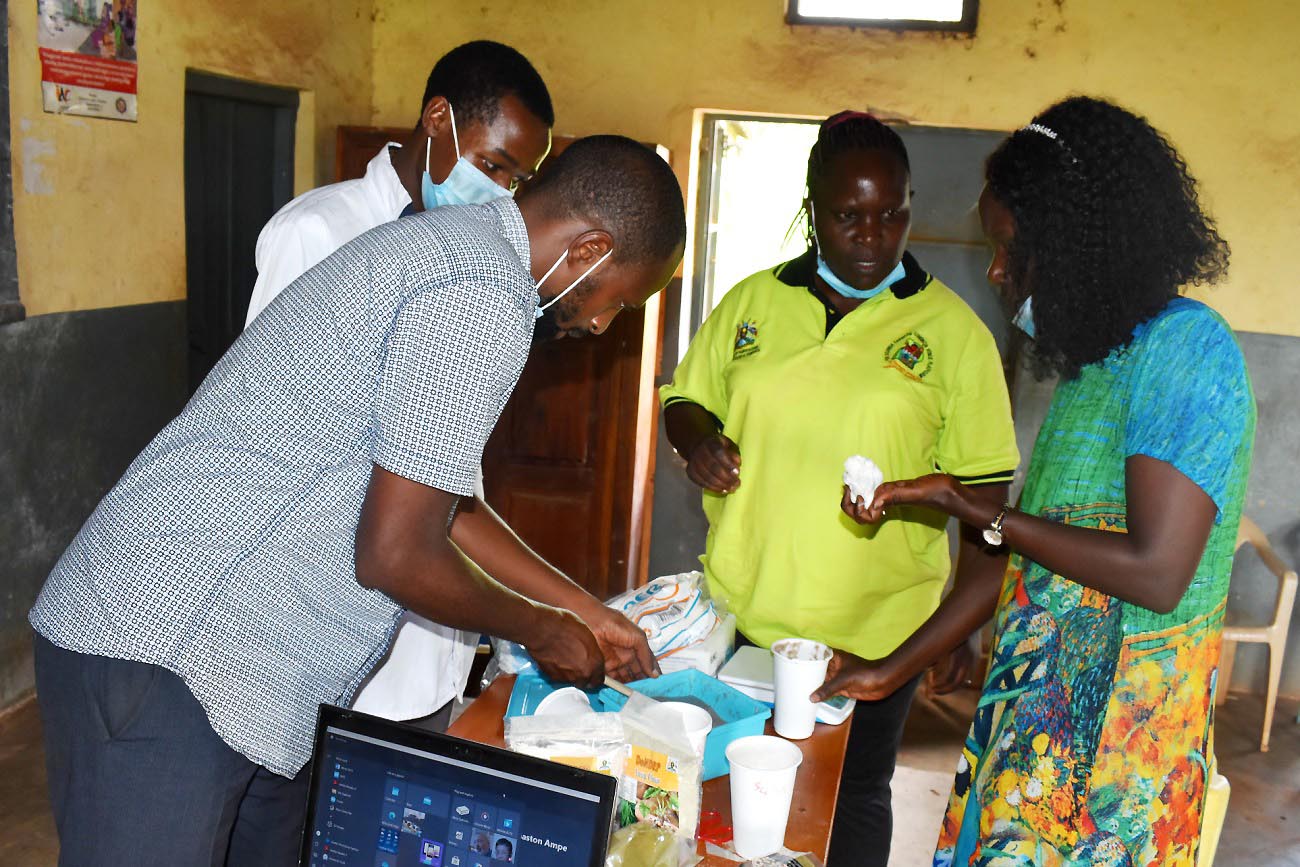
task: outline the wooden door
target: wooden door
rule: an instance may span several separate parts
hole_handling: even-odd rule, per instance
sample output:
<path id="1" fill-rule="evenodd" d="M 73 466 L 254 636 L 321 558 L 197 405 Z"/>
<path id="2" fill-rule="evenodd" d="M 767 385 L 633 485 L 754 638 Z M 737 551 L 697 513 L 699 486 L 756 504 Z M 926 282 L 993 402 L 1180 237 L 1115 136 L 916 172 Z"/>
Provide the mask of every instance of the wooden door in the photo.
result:
<path id="1" fill-rule="evenodd" d="M 336 146 L 336 181 L 350 180 L 363 177 L 368 163 L 384 145 L 391 141 L 400 141 L 409 133 L 410 129 L 383 127 L 340 126 L 337 131 Z"/>
<path id="2" fill-rule="evenodd" d="M 643 310 L 620 313 L 606 333 L 598 337 L 564 339 L 535 348 L 483 456 L 487 500 L 527 544 L 591 592 L 603 599 L 645 582 L 649 549 L 650 511 L 658 412 L 653 380 L 662 336 L 662 308 L 657 295 Z M 384 143 L 406 135 L 403 129 L 339 127 L 336 161 L 339 180 L 363 176 L 367 163 Z M 573 139 L 556 136 L 550 156 L 559 154 Z"/>
<path id="3" fill-rule="evenodd" d="M 193 392 L 242 331 L 256 277 L 254 250 L 260 228 L 293 196 L 293 133 L 299 98 L 297 91 L 191 71 L 186 74 L 184 129 L 184 166 L 189 390 Z"/>
<path id="4" fill-rule="evenodd" d="M 648 556 L 651 494 L 658 415 L 653 379 L 662 332 L 662 309 L 657 295 L 643 310 L 622 312 L 604 335 L 561 340 L 535 347 L 483 457 L 487 501 L 532 548 L 599 598 L 605 598 L 644 583 Z M 556 137 L 551 156 L 559 154 L 572 139 Z"/>

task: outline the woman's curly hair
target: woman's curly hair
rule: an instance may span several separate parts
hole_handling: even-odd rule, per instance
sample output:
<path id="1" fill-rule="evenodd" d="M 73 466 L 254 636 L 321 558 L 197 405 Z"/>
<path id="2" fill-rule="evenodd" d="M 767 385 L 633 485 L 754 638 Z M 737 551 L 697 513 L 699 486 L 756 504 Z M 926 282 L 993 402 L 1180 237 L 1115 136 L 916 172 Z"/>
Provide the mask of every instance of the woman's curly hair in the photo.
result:
<path id="1" fill-rule="evenodd" d="M 1101 360 L 1130 341 L 1135 327 L 1155 315 L 1186 286 L 1214 283 L 1226 273 L 1230 250 L 1200 203 L 1195 179 L 1174 147 L 1142 117 L 1103 100 L 1076 95 L 1054 105 L 1035 117 L 1033 124 L 1010 135 L 988 158 L 984 174 L 989 192 L 1012 213 L 1015 234 L 1008 250 L 1009 283 L 1021 298 L 1032 293 L 1037 341 L 1032 353 L 1038 371 L 1074 378 L 1084 366 Z"/>

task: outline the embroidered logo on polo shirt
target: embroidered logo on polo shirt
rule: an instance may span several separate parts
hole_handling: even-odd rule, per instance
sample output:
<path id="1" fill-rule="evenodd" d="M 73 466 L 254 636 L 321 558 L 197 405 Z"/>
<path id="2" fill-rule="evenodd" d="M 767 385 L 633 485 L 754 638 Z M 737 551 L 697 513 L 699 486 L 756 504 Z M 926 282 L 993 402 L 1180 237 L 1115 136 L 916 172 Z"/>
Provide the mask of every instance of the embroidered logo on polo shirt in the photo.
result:
<path id="1" fill-rule="evenodd" d="M 923 337 L 914 331 L 908 333 L 891 343 L 886 351 L 884 360 L 886 365 L 894 367 L 904 374 L 917 379 L 923 379 L 933 369 L 933 358 L 929 345 Z"/>
<path id="2" fill-rule="evenodd" d="M 737 325 L 733 351 L 733 360 L 756 353 L 761 348 L 758 344 L 758 323 L 753 320 L 745 320 Z"/>

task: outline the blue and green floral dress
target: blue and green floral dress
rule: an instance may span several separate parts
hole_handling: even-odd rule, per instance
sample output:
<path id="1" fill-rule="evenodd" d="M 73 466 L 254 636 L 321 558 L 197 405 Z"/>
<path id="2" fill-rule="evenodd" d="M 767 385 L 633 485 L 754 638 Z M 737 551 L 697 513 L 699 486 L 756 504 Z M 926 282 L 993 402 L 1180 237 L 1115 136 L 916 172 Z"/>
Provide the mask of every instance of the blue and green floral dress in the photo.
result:
<path id="1" fill-rule="evenodd" d="M 978 710 L 964 748 L 934 860 L 936 867 L 1042 865 L 1194 865 L 1211 753 L 1212 706 L 1226 596 L 1253 445 L 1256 415 L 1253 394 L 1241 351 L 1228 325 L 1206 305 L 1180 297 L 1135 331 L 1131 344 L 1058 386 L 1035 447 L 1021 504 L 1023 511 L 1065 524 L 1117 532 L 1126 532 L 1125 461 L 1142 454 L 1172 464 L 1211 497 L 1219 512 L 1192 583 L 1175 611 L 1162 615 L 1080 585 L 1017 554 L 1010 561 L 997 611 L 995 648 Z"/>

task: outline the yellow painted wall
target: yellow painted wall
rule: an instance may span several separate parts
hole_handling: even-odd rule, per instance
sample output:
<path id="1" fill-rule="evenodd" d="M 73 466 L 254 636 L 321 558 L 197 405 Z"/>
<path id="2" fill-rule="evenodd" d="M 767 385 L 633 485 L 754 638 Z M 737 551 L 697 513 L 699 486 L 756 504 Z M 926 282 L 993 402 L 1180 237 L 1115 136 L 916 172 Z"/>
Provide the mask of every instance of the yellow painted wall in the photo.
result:
<path id="1" fill-rule="evenodd" d="M 1203 192 L 1234 252 L 1230 282 L 1203 295 L 1238 329 L 1300 335 L 1300 304 L 1294 298 L 1296 203 L 1300 201 L 1300 112 L 1295 82 L 1300 81 L 1300 6 L 1288 0 L 1193 3 L 1170 0 L 982 0 L 976 38 L 917 33 L 901 34 L 784 25 L 782 0 L 479 0 L 470 4 L 442 0 L 375 0 L 373 123 L 403 125 L 413 122 L 430 64 L 444 50 L 472 38 L 495 38 L 521 49 L 541 71 L 553 93 L 559 134 L 618 132 L 668 145 L 685 187 L 695 108 L 818 115 L 867 106 L 920 123 L 1013 130 L 1049 103 L 1074 91 L 1109 96 L 1145 114 L 1172 138 L 1203 182 Z"/>
<path id="2" fill-rule="evenodd" d="M 185 298 L 186 294 L 183 179 L 184 78 L 186 67 L 303 90 L 295 180 L 298 191 L 332 180 L 335 126 L 367 122 L 371 110 L 373 49 L 370 0 L 148 0 L 139 4 L 139 123 L 56 116 L 42 112 L 36 37 L 37 10 L 34 0 L 8 3 L 10 96 L 15 228 L 21 299 L 30 315 Z"/>

